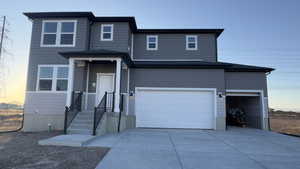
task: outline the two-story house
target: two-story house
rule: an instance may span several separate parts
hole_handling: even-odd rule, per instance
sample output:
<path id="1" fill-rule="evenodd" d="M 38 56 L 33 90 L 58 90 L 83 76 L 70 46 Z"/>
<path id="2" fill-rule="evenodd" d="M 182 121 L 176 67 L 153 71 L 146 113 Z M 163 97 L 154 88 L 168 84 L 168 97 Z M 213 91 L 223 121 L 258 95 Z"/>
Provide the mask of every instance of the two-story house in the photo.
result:
<path id="1" fill-rule="evenodd" d="M 270 68 L 220 62 L 218 61 L 217 40 L 224 29 L 138 29 L 134 17 L 96 17 L 90 12 L 40 12 L 38 13 L 24 13 L 32 22 L 32 30 L 25 104 L 25 116 L 24 131 L 31 131 L 46 130 L 50 127 L 57 130 L 62 129 L 69 133 L 79 133 L 94 134 L 134 127 L 159 128 L 187 128 L 224 130 L 230 124 L 226 122 L 226 117 L 229 110 L 235 108 L 243 109 L 246 115 L 246 126 L 264 129 L 268 129 L 268 100 L 266 76 L 274 69 Z"/>

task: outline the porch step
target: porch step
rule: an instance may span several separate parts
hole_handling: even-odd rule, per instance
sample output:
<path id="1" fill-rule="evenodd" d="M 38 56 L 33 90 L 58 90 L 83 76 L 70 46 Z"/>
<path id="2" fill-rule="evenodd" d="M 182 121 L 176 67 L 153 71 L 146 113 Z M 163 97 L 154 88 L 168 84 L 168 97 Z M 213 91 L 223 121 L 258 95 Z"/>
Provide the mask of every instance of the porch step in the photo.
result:
<path id="1" fill-rule="evenodd" d="M 93 112 L 91 111 L 82 111 L 77 114 L 75 118 L 72 122 L 70 126 L 68 127 L 67 132 L 69 134 L 82 134 L 91 135 L 93 130 Z"/>
<path id="2" fill-rule="evenodd" d="M 81 120 L 91 120 L 94 118 L 91 116 L 81 115 L 77 115 L 77 116 L 74 120 L 80 119 Z"/>
<path id="3" fill-rule="evenodd" d="M 75 128 L 77 129 L 72 128 L 68 128 L 68 129 L 67 133 L 70 134 L 79 134 L 92 135 L 92 130 L 86 129 L 79 129 Z"/>
<path id="4" fill-rule="evenodd" d="M 80 128 L 78 129 L 82 128 L 87 129 L 92 129 L 93 128 L 93 124 L 89 123 L 72 123 L 70 126 L 70 128 Z"/>

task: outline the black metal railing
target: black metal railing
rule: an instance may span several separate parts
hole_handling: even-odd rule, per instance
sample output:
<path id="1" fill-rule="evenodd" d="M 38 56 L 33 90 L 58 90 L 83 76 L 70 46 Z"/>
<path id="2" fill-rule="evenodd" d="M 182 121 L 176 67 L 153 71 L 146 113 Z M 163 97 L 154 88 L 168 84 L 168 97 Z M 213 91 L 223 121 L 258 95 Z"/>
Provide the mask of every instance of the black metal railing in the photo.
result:
<path id="1" fill-rule="evenodd" d="M 65 107 L 65 111 L 64 128 L 64 134 L 67 134 L 67 128 L 69 127 L 73 120 L 76 116 L 81 110 L 82 104 L 82 98 L 83 92 L 77 92 L 73 91 L 72 93 L 71 100 L 71 104 L 68 108 L 68 106 Z"/>
<path id="2" fill-rule="evenodd" d="M 120 132 L 121 122 L 122 113 L 124 108 L 124 99 L 125 95 L 124 94 L 120 94 L 120 102 L 119 107 L 120 111 L 118 121 L 118 132 Z"/>
<path id="3" fill-rule="evenodd" d="M 114 92 L 105 92 L 105 93 L 100 102 L 94 109 L 94 112 L 93 135 L 96 135 L 96 130 L 105 112 L 112 112 L 114 108 Z"/>

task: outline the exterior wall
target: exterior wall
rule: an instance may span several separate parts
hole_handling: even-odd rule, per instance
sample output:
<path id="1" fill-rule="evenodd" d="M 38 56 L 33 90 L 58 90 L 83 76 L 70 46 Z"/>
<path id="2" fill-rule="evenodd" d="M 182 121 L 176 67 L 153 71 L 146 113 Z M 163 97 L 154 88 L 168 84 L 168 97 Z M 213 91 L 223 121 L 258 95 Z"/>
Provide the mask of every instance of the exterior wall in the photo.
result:
<path id="1" fill-rule="evenodd" d="M 130 91 L 134 91 L 136 87 L 166 87 L 189 88 L 217 88 L 217 92 L 224 92 L 225 88 L 224 79 L 224 71 L 221 69 L 130 69 Z"/>
<path id="2" fill-rule="evenodd" d="M 41 42 L 42 24 L 43 19 L 35 19 L 33 20 L 32 31 L 31 43 L 30 50 L 28 68 L 27 87 L 27 91 L 34 91 L 36 88 L 37 75 L 38 67 L 39 64 L 68 64 L 68 60 L 59 55 L 58 52 L 79 50 L 85 50 L 87 47 L 88 34 L 88 30 L 89 24 L 88 19 L 84 18 L 80 18 L 76 19 L 72 18 L 61 18 L 64 20 L 77 20 L 77 27 L 75 47 L 40 47 Z M 61 20 L 59 19 L 54 19 L 57 20 Z"/>
<path id="3" fill-rule="evenodd" d="M 47 130 L 48 128 L 48 124 L 51 124 L 52 128 L 52 129 L 57 130 L 63 129 L 64 117 L 64 109 L 66 101 L 66 93 L 45 93 L 31 92 L 27 92 L 26 95 L 24 108 L 25 116 L 23 131 L 38 131 Z"/>
<path id="4" fill-rule="evenodd" d="M 221 92 L 224 96 L 225 91 L 224 71 L 220 69 L 130 69 L 130 91 L 134 92 L 136 87 L 163 87 L 186 88 L 217 88 L 217 93 Z M 216 96 L 216 105 L 217 109 L 216 124 L 216 130 L 225 130 L 226 125 L 225 122 L 225 113 L 226 115 L 225 106 L 225 99 L 223 95 L 222 98 Z M 129 110 L 128 114 L 133 115 L 135 114 L 135 97 L 130 95 L 129 100 Z"/>
<path id="5" fill-rule="evenodd" d="M 133 53 L 134 59 L 141 59 L 146 60 L 144 59 L 165 60 L 184 60 L 195 59 L 199 60 L 200 59 L 204 61 L 215 62 L 217 58 L 216 47 L 216 38 L 214 34 L 198 34 L 198 50 L 193 51 L 189 50 L 186 50 L 186 34 L 158 34 L 158 50 L 150 51 L 146 50 L 146 44 L 147 46 L 146 38 L 147 34 L 134 34 L 134 51 Z"/>
<path id="6" fill-rule="evenodd" d="M 88 93 L 87 102 L 87 110 L 94 110 L 95 105 L 95 101 L 96 95 L 95 93 Z"/>
<path id="7" fill-rule="evenodd" d="M 220 97 L 217 96 L 217 110 L 216 125 L 216 129 L 219 130 L 225 130 L 226 128 L 226 100 L 224 96 Z"/>
<path id="8" fill-rule="evenodd" d="M 129 40 L 131 35 L 129 33 L 130 31 L 129 24 L 125 22 L 111 23 L 105 23 L 97 22 L 93 24 L 91 28 L 91 49 L 102 49 L 118 51 L 125 52 L 129 52 L 130 49 L 129 44 Z M 113 24 L 113 41 L 101 41 L 101 24 Z"/>
<path id="9" fill-rule="evenodd" d="M 93 86 L 93 82 L 94 83 L 96 84 L 97 78 L 97 73 L 115 73 L 115 63 L 111 62 L 107 62 L 103 63 L 99 62 L 100 63 L 91 62 L 90 65 L 89 79 L 88 88 L 88 92 L 91 93 L 95 93 L 96 91 L 96 86 Z"/>
<path id="10" fill-rule="evenodd" d="M 229 89 L 240 90 L 262 90 L 264 91 L 264 95 L 267 96 L 267 85 L 266 74 L 262 72 L 225 72 L 226 89 L 229 90 Z"/>
<path id="11" fill-rule="evenodd" d="M 87 72 L 87 65 L 81 66 L 79 68 L 78 64 L 75 63 L 74 74 L 74 84 L 73 82 L 74 86 L 73 87 L 75 91 L 85 91 L 86 89 Z"/>
<path id="12" fill-rule="evenodd" d="M 120 85 L 121 89 L 121 93 L 127 93 L 128 83 L 128 68 L 125 67 L 123 63 L 122 65 L 121 72 L 121 87 Z"/>

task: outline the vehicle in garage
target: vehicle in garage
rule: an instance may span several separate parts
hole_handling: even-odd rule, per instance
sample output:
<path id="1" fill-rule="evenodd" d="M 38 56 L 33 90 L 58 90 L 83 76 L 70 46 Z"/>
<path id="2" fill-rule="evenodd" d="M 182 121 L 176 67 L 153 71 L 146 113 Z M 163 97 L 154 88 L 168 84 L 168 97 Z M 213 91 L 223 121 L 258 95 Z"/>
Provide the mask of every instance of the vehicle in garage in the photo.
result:
<path id="1" fill-rule="evenodd" d="M 138 29 L 134 17 L 96 17 L 90 12 L 43 12 L 41 13 L 24 13 L 31 20 L 33 25 L 28 71 L 27 89 L 25 103 L 25 116 L 24 131 L 31 131 L 47 130 L 49 124 L 55 129 L 64 129 L 65 133 L 74 133 L 99 135 L 109 132 L 115 132 L 134 127 L 151 128 L 176 128 L 224 130 L 232 121 L 226 121 L 233 109 L 241 109 L 244 113 L 244 126 L 264 129 L 268 129 L 268 108 L 267 75 L 274 69 L 270 68 L 237 64 L 218 61 L 217 40 L 224 29 Z"/>

